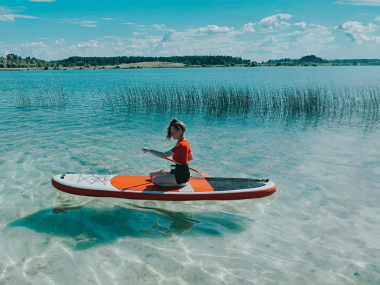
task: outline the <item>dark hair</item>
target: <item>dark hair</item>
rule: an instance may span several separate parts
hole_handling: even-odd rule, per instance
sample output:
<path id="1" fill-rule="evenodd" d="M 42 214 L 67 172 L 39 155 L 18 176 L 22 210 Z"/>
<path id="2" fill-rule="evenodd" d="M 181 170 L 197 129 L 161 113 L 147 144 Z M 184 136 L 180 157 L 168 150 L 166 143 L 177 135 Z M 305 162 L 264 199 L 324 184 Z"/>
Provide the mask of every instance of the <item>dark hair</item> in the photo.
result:
<path id="1" fill-rule="evenodd" d="M 186 130 L 186 127 L 184 123 L 180 121 L 177 120 L 177 118 L 174 118 L 170 123 L 167 129 L 167 140 L 170 140 L 171 138 L 171 127 L 174 127 L 177 131 L 181 129 L 184 134 Z"/>

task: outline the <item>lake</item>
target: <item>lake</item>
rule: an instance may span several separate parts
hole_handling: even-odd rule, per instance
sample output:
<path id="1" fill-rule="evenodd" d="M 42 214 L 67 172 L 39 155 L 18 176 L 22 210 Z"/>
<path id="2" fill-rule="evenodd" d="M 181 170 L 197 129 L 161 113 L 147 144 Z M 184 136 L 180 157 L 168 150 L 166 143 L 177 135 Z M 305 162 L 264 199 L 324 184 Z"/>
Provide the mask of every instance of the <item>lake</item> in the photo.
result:
<path id="1" fill-rule="evenodd" d="M 0 284 L 312 284 L 376 284 L 380 282 L 380 191 L 380 132 L 379 127 L 380 67 L 263 67 L 259 68 L 208 68 L 0 72 Z M 195 160 L 189 166 L 217 177 L 238 177 L 269 178 L 277 184 L 277 193 L 262 199 L 232 201 L 160 202 L 83 197 L 62 193 L 50 185 L 52 176 L 63 173 L 119 174 L 146 175 L 151 171 L 170 167 L 168 162 L 141 151 L 144 146 L 163 151 L 171 149 L 175 142 L 165 140 L 166 126 L 174 116 L 187 124 L 186 138 L 190 141 Z"/>

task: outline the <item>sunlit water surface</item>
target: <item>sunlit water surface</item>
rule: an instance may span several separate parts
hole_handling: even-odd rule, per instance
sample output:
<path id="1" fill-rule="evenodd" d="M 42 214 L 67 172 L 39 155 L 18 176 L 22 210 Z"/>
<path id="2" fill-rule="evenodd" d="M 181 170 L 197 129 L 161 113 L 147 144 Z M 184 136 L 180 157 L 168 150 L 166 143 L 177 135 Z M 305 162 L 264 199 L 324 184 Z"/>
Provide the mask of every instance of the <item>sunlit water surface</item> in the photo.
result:
<path id="1" fill-rule="evenodd" d="M 349 86 L 367 86 L 379 83 L 380 69 L 375 67 L 335 68 L 228 68 L 80 71 L 0 72 L 0 284 L 318 284 L 380 284 L 380 178 L 380 135 L 377 118 L 370 122 L 358 117 L 332 119 L 302 117 L 293 119 L 228 116 L 213 117 L 201 114 L 157 113 L 112 114 L 101 110 L 101 92 L 110 91 L 119 86 L 146 84 L 179 85 L 214 84 L 253 85 L 263 88 L 280 88 L 287 86 L 316 84 Z M 170 167 L 168 162 L 140 151 L 143 146 L 165 151 L 171 148 L 174 142 L 165 140 L 165 126 L 175 115 L 189 126 L 186 134 L 196 159 L 190 166 L 214 176 L 269 178 L 277 184 L 278 191 L 270 197 L 255 200 L 231 201 L 163 202 L 81 197 L 63 193 L 53 188 L 50 182 L 52 176 L 61 173 L 80 173 L 144 175 L 153 170 Z M 72 97 L 72 103 L 63 108 L 45 107 L 16 108 L 13 102 L 14 94 L 18 92 L 59 88 Z"/>

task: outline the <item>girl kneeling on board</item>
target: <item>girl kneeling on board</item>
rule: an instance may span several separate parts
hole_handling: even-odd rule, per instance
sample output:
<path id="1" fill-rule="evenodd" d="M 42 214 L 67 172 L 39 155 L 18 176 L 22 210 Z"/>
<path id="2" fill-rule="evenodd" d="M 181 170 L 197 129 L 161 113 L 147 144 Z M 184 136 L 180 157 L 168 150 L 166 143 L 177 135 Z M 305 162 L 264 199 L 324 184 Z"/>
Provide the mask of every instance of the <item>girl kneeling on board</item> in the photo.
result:
<path id="1" fill-rule="evenodd" d="M 177 144 L 170 150 L 166 152 L 162 152 L 158 151 L 145 147 L 141 148 L 144 153 L 148 152 L 158 157 L 162 158 L 166 158 L 172 156 L 175 163 L 175 168 L 170 170 L 162 170 L 151 172 L 150 175 L 152 181 L 155 185 L 164 187 L 175 186 L 184 186 L 189 181 L 190 177 L 190 173 L 188 165 L 189 161 L 193 160 L 193 156 L 188 142 L 185 138 L 184 134 L 186 130 L 186 127 L 184 123 L 174 118 L 170 123 L 167 129 L 167 139 L 170 140 L 170 138 L 177 140 Z"/>

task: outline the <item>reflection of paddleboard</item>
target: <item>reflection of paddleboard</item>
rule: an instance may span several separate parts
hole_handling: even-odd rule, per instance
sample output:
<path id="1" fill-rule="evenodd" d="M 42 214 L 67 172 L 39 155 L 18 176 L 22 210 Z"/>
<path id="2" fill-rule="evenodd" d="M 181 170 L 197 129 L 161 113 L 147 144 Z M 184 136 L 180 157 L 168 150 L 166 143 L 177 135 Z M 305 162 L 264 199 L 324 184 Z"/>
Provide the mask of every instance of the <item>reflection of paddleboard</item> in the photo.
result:
<path id="1" fill-rule="evenodd" d="M 178 201 L 205 200 L 234 200 L 260 198 L 273 194 L 276 190 L 276 186 L 272 181 L 266 180 L 239 178 L 220 178 L 206 177 L 202 178 L 192 177 L 185 187 L 159 187 L 152 184 L 150 177 L 146 176 L 114 175 L 97 175 L 75 174 L 55 175 L 52 180 L 52 185 L 61 191 L 77 195 L 99 197 L 109 197 L 130 199 L 151 200 Z"/>

